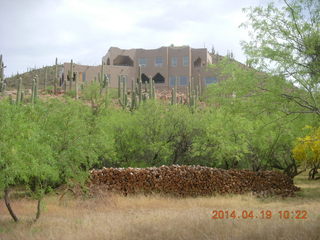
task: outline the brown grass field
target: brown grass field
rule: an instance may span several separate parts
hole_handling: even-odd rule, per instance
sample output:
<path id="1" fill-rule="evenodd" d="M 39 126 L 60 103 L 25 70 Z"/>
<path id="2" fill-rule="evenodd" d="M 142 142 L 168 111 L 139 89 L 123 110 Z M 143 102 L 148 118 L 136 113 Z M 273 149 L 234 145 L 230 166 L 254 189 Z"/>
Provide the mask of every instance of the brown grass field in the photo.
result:
<path id="1" fill-rule="evenodd" d="M 0 204 L 0 240 L 16 240 L 33 239 L 37 240 L 52 239 L 69 239 L 74 240 L 95 239 L 137 239 L 142 240 L 146 239 L 173 240 L 220 239 L 281 239 L 299 240 L 304 239 L 313 240 L 320 239 L 320 181 L 305 181 L 306 176 L 301 176 L 296 179 L 296 185 L 303 189 L 295 197 L 287 198 L 275 197 L 259 198 L 250 194 L 244 195 L 203 197 L 193 198 L 175 198 L 156 195 L 148 196 L 129 196 L 109 195 L 96 197 L 88 199 L 76 198 L 70 195 L 66 195 L 61 200 L 54 194 L 47 196 L 44 201 L 42 216 L 35 224 L 32 220 L 35 214 L 36 201 L 28 199 L 18 199 L 12 200 L 12 205 L 21 221 L 17 224 L 12 221 L 2 200 Z M 213 210 L 236 210 L 239 216 L 244 210 L 253 211 L 255 217 L 247 219 L 238 218 L 234 219 L 211 219 Z M 286 211 L 306 210 L 308 214 L 306 219 L 280 219 L 278 211 Z M 257 218 L 263 210 L 270 210 L 273 214 L 272 219 L 263 219 Z"/>

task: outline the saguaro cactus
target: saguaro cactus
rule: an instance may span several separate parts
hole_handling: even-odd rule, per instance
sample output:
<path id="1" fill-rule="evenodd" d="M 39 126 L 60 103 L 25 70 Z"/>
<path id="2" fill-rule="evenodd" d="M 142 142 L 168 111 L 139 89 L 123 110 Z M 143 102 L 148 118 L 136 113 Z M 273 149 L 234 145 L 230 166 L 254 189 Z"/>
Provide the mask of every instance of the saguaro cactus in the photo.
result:
<path id="1" fill-rule="evenodd" d="M 136 82 L 135 79 L 132 79 L 132 83 L 131 88 L 130 97 L 128 97 L 127 86 L 127 80 L 125 76 L 118 76 L 118 95 L 119 103 L 124 109 L 128 107 L 131 111 L 138 108 L 142 102 L 147 100 L 148 99 L 154 99 L 156 98 L 155 89 L 155 84 L 154 80 L 150 79 L 149 83 L 144 83 L 144 90 L 143 88 L 141 78 L 141 72 L 139 67 L 139 77 Z M 128 99 L 131 100 L 131 103 L 128 103 Z"/>
<path id="2" fill-rule="evenodd" d="M 6 84 L 5 80 L 4 79 L 4 69 L 5 67 L 2 59 L 2 55 L 0 55 L 0 93 L 4 93 L 5 92 Z"/>
<path id="3" fill-rule="evenodd" d="M 54 94 L 57 94 L 58 77 L 58 60 L 56 57 L 55 62 L 55 69 L 54 84 Z"/>
<path id="4" fill-rule="evenodd" d="M 101 83 L 104 79 L 103 80 L 104 77 L 104 65 L 105 65 L 103 61 L 102 60 L 101 69 L 100 75 L 101 79 Z"/>
<path id="5" fill-rule="evenodd" d="M 177 76 L 174 80 L 174 88 L 172 88 L 172 95 L 171 104 L 174 105 L 177 103 Z"/>
<path id="6" fill-rule="evenodd" d="M 105 64 L 102 60 L 100 73 L 98 73 L 98 80 L 100 84 L 100 94 L 101 96 L 104 92 L 108 92 L 107 91 L 109 80 L 108 76 L 104 73 Z"/>
<path id="7" fill-rule="evenodd" d="M 127 94 L 127 85 L 126 80 L 124 76 L 119 76 L 118 82 L 119 81 L 118 85 L 119 87 L 118 91 L 119 101 L 120 104 L 123 108 L 124 110 L 127 106 L 128 101 Z"/>
<path id="8" fill-rule="evenodd" d="M 38 86 L 39 82 L 38 75 L 37 75 L 33 78 L 32 82 L 32 86 L 31 103 L 33 104 L 37 102 L 38 96 Z"/>
<path id="9" fill-rule="evenodd" d="M 190 105 L 190 101 L 192 94 L 192 82 L 193 78 L 191 78 L 189 82 L 188 93 L 188 101 Z"/>
<path id="10" fill-rule="evenodd" d="M 107 74 L 104 75 L 105 79 L 104 77 L 105 81 L 105 82 L 104 89 L 105 87 L 105 92 L 108 93 L 109 85 L 111 84 L 111 80 Z"/>
<path id="11" fill-rule="evenodd" d="M 0 79 L 1 81 L 4 77 L 3 74 L 4 76 L 3 72 L 4 64 L 3 65 L 2 55 L 0 55 Z"/>
<path id="12" fill-rule="evenodd" d="M 72 91 L 72 81 L 74 80 L 73 77 L 74 76 L 73 71 L 74 66 L 73 65 L 73 61 L 71 58 L 70 71 L 70 78 L 69 91 Z"/>
<path id="13" fill-rule="evenodd" d="M 35 75 L 35 102 L 37 100 L 38 96 L 39 82 L 39 80 L 38 75 Z"/>
<path id="14" fill-rule="evenodd" d="M 100 85 L 102 80 L 101 77 L 101 72 L 98 72 L 98 77 L 97 78 Z"/>
<path id="15" fill-rule="evenodd" d="M 17 89 L 16 102 L 16 103 L 18 106 L 21 102 L 22 88 L 22 77 L 19 77 Z"/>
<path id="16" fill-rule="evenodd" d="M 118 79 L 118 97 L 120 100 L 121 94 L 121 77 L 119 74 Z"/>
<path id="17" fill-rule="evenodd" d="M 76 100 L 79 99 L 79 94 L 78 90 L 79 92 L 78 85 L 78 80 L 77 73 L 75 73 L 73 74 L 73 78 L 75 81 L 75 98 Z"/>
<path id="18" fill-rule="evenodd" d="M 201 84 L 199 80 L 197 84 L 194 82 L 194 78 L 192 77 L 189 82 L 189 86 L 187 88 L 187 101 L 190 107 L 195 108 L 196 106 L 197 101 L 199 100 L 199 95 L 201 90 L 200 84 Z"/>
<path id="19" fill-rule="evenodd" d="M 138 93 L 139 99 L 138 97 L 139 103 L 140 105 L 142 102 L 142 83 L 141 79 L 139 79 L 138 86 Z"/>
<path id="20" fill-rule="evenodd" d="M 131 109 L 130 109 L 131 111 L 137 108 L 136 95 L 136 88 L 134 79 L 132 79 L 131 95 Z"/>
<path id="21" fill-rule="evenodd" d="M 46 65 L 45 69 L 44 78 L 44 90 L 46 93 L 47 87 L 48 73 L 48 68 Z"/>
<path id="22" fill-rule="evenodd" d="M 32 87 L 31 91 L 32 89 L 31 98 L 31 103 L 34 104 L 36 100 L 35 101 L 36 97 L 36 81 L 34 77 L 32 80 Z"/>
<path id="23" fill-rule="evenodd" d="M 199 90 L 198 92 L 199 98 L 202 94 L 202 85 L 201 76 L 199 73 L 198 78 L 198 86 Z"/>
<path id="24" fill-rule="evenodd" d="M 141 71 L 141 67 L 139 64 L 138 77 L 138 91 L 137 95 L 138 93 L 138 97 L 139 105 L 140 105 L 142 101 L 142 86 Z"/>
<path id="25" fill-rule="evenodd" d="M 149 93 L 149 98 L 151 99 L 155 99 L 155 88 L 154 84 L 155 85 L 154 81 L 150 75 L 149 86 L 149 91 L 148 89 Z"/>

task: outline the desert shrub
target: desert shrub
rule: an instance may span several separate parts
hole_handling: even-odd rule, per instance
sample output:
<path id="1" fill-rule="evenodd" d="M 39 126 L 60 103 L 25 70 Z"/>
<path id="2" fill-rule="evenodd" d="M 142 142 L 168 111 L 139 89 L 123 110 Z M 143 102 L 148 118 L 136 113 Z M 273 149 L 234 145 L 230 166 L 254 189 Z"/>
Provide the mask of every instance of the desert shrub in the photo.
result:
<path id="1" fill-rule="evenodd" d="M 192 156 L 195 160 L 195 162 L 199 162 L 203 165 L 214 167 L 221 167 L 226 169 L 239 167 L 244 164 L 245 156 L 248 151 L 248 133 L 251 131 L 247 120 L 240 117 L 235 118 L 226 112 L 220 110 L 218 111 L 212 110 L 212 111 L 205 113 L 202 120 L 203 127 L 204 127 L 203 134 L 196 137 L 193 147 Z"/>
<path id="2" fill-rule="evenodd" d="M 76 91 L 74 90 L 68 90 L 65 94 L 64 96 L 67 97 L 71 98 L 75 98 L 76 94 Z"/>
<path id="3" fill-rule="evenodd" d="M 320 177 L 316 177 L 318 170 L 320 167 L 320 128 L 313 128 L 309 126 L 305 128 L 309 130 L 307 135 L 303 137 L 297 139 L 296 145 L 294 147 L 292 151 L 295 159 L 301 163 L 305 168 L 309 168 L 310 169 L 309 174 L 309 179 L 319 179 Z"/>
<path id="4" fill-rule="evenodd" d="M 85 85 L 83 90 L 82 91 L 82 96 L 84 100 L 97 101 L 100 97 L 100 84 L 97 82 L 93 82 Z"/>
<path id="5" fill-rule="evenodd" d="M 60 179 L 61 183 L 66 183 L 69 177 L 80 179 L 82 174 L 86 174 L 87 170 L 93 165 L 97 158 L 95 151 L 94 140 L 95 131 L 92 131 L 89 119 L 91 115 L 90 108 L 83 105 L 82 103 L 69 99 L 64 102 L 57 100 L 53 100 L 46 103 L 35 105 L 35 108 L 38 113 L 37 122 L 43 131 L 43 141 L 49 143 L 55 159 L 57 160 L 57 166 L 60 171 Z"/>
<path id="6" fill-rule="evenodd" d="M 138 110 L 131 112 L 120 110 L 109 110 L 101 117 L 99 125 L 102 126 L 104 133 L 109 140 L 113 139 L 114 152 L 113 159 L 108 160 L 109 164 L 117 166 L 156 166 L 164 164 L 184 164 L 191 163 L 190 152 L 194 137 L 199 134 L 198 132 L 201 125 L 197 125 L 196 116 L 192 114 L 188 108 L 184 106 L 169 106 L 159 103 L 150 101 L 142 104 Z"/>
<path id="7" fill-rule="evenodd" d="M 118 113 L 113 121 L 114 123 L 112 127 L 114 132 L 114 136 L 116 157 L 122 166 L 148 166 L 162 164 L 169 158 L 168 140 L 169 140 L 165 130 L 166 128 L 165 115 L 166 108 L 162 105 L 149 102 L 144 104 L 136 111 L 131 113 L 129 112 L 123 112 L 120 120 Z"/>
<path id="8" fill-rule="evenodd" d="M 25 186 L 38 201 L 39 207 L 41 200 L 46 192 L 53 188 L 65 183 L 68 184 L 76 182 L 82 185 L 87 179 L 88 171 L 97 160 L 97 156 L 94 137 L 95 132 L 87 119 L 92 115 L 90 109 L 81 103 L 70 100 L 64 102 L 57 100 L 52 100 L 47 102 L 38 101 L 36 105 L 14 105 L 4 101 L 0 101 L 0 119 L 1 123 L 0 128 L 0 189 L 5 192 L 5 200 L 8 201 L 8 192 L 10 188 L 20 185 Z M 40 207 L 38 208 L 37 219 L 40 215 Z M 16 216 L 14 220 L 18 220 Z"/>

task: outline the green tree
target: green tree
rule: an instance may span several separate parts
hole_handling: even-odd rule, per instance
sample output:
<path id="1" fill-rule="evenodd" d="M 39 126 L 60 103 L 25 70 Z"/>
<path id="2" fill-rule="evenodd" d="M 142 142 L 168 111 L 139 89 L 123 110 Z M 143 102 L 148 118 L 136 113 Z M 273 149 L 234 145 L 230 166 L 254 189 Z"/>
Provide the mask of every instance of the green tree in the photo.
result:
<path id="1" fill-rule="evenodd" d="M 56 166 L 59 170 L 59 174 L 60 184 L 70 183 L 70 178 L 80 183 L 85 181 L 88 175 L 88 171 L 97 160 L 95 133 L 90 122 L 92 114 L 89 107 L 83 105 L 83 103 L 75 101 L 72 99 L 68 99 L 64 102 L 57 100 L 53 100 L 46 103 L 36 105 L 38 113 L 35 120 L 39 125 L 43 131 L 42 140 L 49 143 L 55 160 L 56 160 Z"/>
<path id="2" fill-rule="evenodd" d="M 72 100 L 64 102 L 57 100 L 53 100 L 44 103 L 39 101 L 36 105 L 14 105 L 10 104 L 5 101 L 0 101 L 0 172 L 0 190 L 4 190 L 4 200 L 9 211 L 14 220 L 18 222 L 18 218 L 15 214 L 10 204 L 9 197 L 9 190 L 18 186 L 25 187 L 38 202 L 36 217 L 36 221 L 40 216 L 41 202 L 45 194 L 52 189 L 62 184 L 78 184 L 83 185 L 87 179 L 90 169 L 96 162 L 101 153 L 98 148 L 96 136 L 96 126 L 90 120 L 92 113 L 89 107 Z"/>
<path id="3" fill-rule="evenodd" d="M 310 168 L 309 175 L 309 179 L 320 179 L 320 177 L 316 177 L 317 172 L 318 174 L 318 170 L 320 167 L 320 128 L 318 128 L 306 127 L 310 130 L 311 130 L 309 134 L 304 137 L 300 138 L 297 139 L 297 142 L 292 151 L 295 159 L 303 164 L 306 168 Z"/>
<path id="4" fill-rule="evenodd" d="M 289 89 L 285 89 L 278 95 L 286 100 L 296 104 L 298 108 L 292 109 L 284 109 L 288 113 L 312 113 L 320 116 L 320 108 L 319 104 L 320 98 L 319 90 L 320 84 L 320 4 L 318 0 L 283 0 L 283 6 L 280 8 L 271 3 L 264 7 L 253 7 L 245 9 L 249 19 L 247 23 L 241 24 L 250 30 L 251 41 L 241 43 L 249 58 L 248 64 L 261 70 L 269 73 L 280 78 L 284 78 L 295 85 Z M 272 90 L 261 85 L 261 89 L 268 91 Z"/>
<path id="5" fill-rule="evenodd" d="M 125 112 L 125 116 L 117 117 L 118 118 L 112 121 L 115 123 L 113 128 L 114 132 L 115 146 L 116 155 L 118 160 L 122 166 L 152 166 L 164 164 L 170 161 L 171 154 L 170 147 L 174 137 L 172 133 L 168 132 L 168 128 L 172 129 L 167 120 L 168 111 L 166 106 L 159 103 L 151 102 L 146 102 L 137 110 L 131 113 L 129 112 Z"/>
<path id="6" fill-rule="evenodd" d="M 294 90 L 294 86 L 283 78 L 260 72 L 252 68 L 244 66 L 229 58 L 225 58 L 216 65 L 211 67 L 216 68 L 219 73 L 219 79 L 224 79 L 208 87 L 203 98 L 207 103 L 225 115 L 225 117 L 214 116 L 214 119 L 206 121 L 211 123 L 213 131 L 208 137 L 213 138 L 211 142 L 217 141 L 216 146 L 228 146 L 222 153 L 226 153 L 234 147 L 238 152 L 233 152 L 234 156 L 238 156 L 239 166 L 253 169 L 254 170 L 276 168 L 282 170 L 292 178 L 301 172 L 298 171 L 299 164 L 292 156 L 291 150 L 293 146 L 293 141 L 301 134 L 299 130 L 306 124 L 314 124 L 318 119 L 316 114 L 309 115 L 305 114 L 288 114 L 287 111 L 298 111 L 299 109 L 297 105 L 281 96 L 282 92 L 289 92 Z M 229 156 L 218 157 L 215 150 L 209 146 L 208 151 L 213 151 L 215 162 L 222 162 L 218 159 L 225 159 L 224 162 L 233 161 Z M 236 133 L 242 139 L 236 142 L 228 136 L 232 136 L 232 131 Z M 220 139 L 215 137 L 218 133 L 222 134 Z M 220 126 L 221 130 L 214 125 Z"/>
<path id="7" fill-rule="evenodd" d="M 157 166 L 165 164 L 195 164 L 190 155 L 192 147 L 195 137 L 203 133 L 203 126 L 198 122 L 200 115 L 197 113 L 193 114 L 187 106 L 177 105 L 171 106 L 151 101 L 143 104 L 136 111 L 132 112 L 121 111 L 115 112 L 106 116 L 105 127 L 112 133 L 114 140 L 114 144 L 115 158 L 112 162 L 121 166 L 137 166 L 141 167 L 148 166 Z"/>
<path id="8" fill-rule="evenodd" d="M 10 204 L 9 193 L 10 189 L 19 186 L 24 186 L 31 191 L 33 197 L 38 200 L 38 207 L 36 219 L 40 217 L 40 203 L 43 196 L 44 192 L 48 190 L 49 183 L 58 180 L 58 174 L 50 147 L 48 143 L 41 140 L 41 131 L 37 123 L 31 119 L 34 112 L 33 106 L 18 106 L 9 104 L 2 100 L 0 106 L 1 110 L 0 115 L 0 165 L 0 189 L 4 191 L 4 199 L 7 207 L 14 221 L 18 221 L 18 218 L 15 214 Z"/>
<path id="9" fill-rule="evenodd" d="M 243 117 L 234 114 L 220 107 L 219 109 L 204 113 L 202 113 L 203 117 L 197 116 L 201 120 L 196 122 L 203 127 L 203 134 L 196 134 L 192 148 L 192 158 L 194 158 L 194 162 L 198 164 L 227 169 L 234 168 L 241 168 L 248 167 L 246 163 L 246 157 L 245 157 L 249 150 L 248 139 L 248 135 L 251 129 L 250 122 Z"/>

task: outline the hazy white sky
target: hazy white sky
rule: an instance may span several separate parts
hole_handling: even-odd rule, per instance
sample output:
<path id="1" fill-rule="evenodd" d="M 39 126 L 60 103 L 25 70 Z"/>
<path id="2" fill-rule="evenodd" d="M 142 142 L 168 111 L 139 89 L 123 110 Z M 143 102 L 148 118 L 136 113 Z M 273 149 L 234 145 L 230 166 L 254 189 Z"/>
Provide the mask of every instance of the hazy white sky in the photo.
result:
<path id="1" fill-rule="evenodd" d="M 2 53 L 6 65 L 5 74 L 8 76 L 17 71 L 21 73 L 34 66 L 41 67 L 45 65 L 53 65 L 56 56 L 61 63 L 68 61 L 72 58 L 76 63 L 92 65 L 99 65 L 102 57 L 108 51 L 109 47 L 114 46 L 122 48 L 156 48 L 172 44 L 177 45 L 189 45 L 196 48 L 205 46 L 209 49 L 213 46 L 219 54 L 225 55 L 228 50 L 232 50 L 237 60 L 245 61 L 245 57 L 241 50 L 240 41 L 248 39 L 246 30 L 238 27 L 246 18 L 241 8 L 264 4 L 268 0 L 113 0 L 0 0 L 0 54 Z"/>

